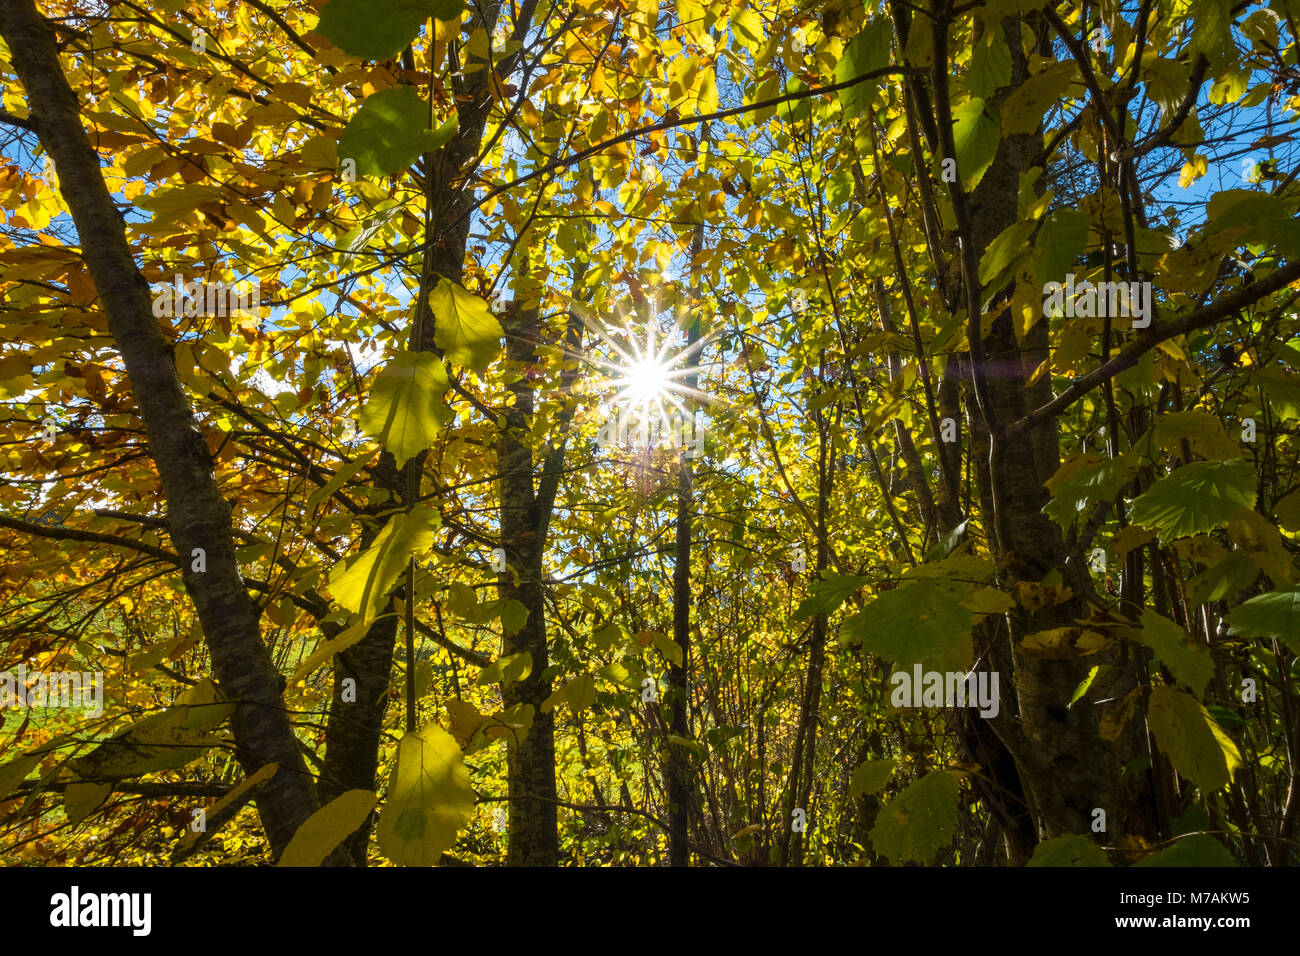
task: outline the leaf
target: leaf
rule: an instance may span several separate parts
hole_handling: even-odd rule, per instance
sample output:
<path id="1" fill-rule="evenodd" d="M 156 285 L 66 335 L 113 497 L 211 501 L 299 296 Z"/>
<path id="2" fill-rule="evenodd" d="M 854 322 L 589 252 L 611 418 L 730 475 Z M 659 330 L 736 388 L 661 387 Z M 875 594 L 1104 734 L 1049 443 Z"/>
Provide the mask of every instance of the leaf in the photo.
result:
<path id="1" fill-rule="evenodd" d="M 81 822 L 103 803 L 111 795 L 113 788 L 112 783 L 95 783 L 72 783 L 67 786 L 64 793 L 64 806 L 68 821 L 74 827 Z"/>
<path id="2" fill-rule="evenodd" d="M 487 718 L 472 703 L 453 698 L 446 701 L 445 706 L 450 723 L 450 731 L 459 746 L 464 747 Z"/>
<path id="3" fill-rule="evenodd" d="M 881 16 L 868 21 L 844 49 L 843 54 L 835 69 L 834 78 L 836 83 L 846 82 L 883 68 L 889 64 L 891 50 L 892 28 L 889 18 Z M 879 85 L 866 80 L 838 91 L 838 97 L 846 114 L 852 118 L 867 109 Z"/>
<path id="4" fill-rule="evenodd" d="M 1061 107 L 1077 68 L 1072 59 L 1063 62 L 1049 63 L 1043 70 L 1017 85 L 1004 102 L 1001 111 L 1003 134 L 1008 135 L 1032 133 L 1038 130 L 1048 111 Z"/>
<path id="5" fill-rule="evenodd" d="M 345 792 L 312 814 L 299 826 L 277 862 L 277 867 L 318 867 L 340 843 L 361 826 L 378 803 L 378 796 L 369 790 L 353 789 Z"/>
<path id="6" fill-rule="evenodd" d="M 433 543 L 433 530 L 439 526 L 439 512 L 421 504 L 408 513 L 399 513 L 392 516 L 368 548 L 332 570 L 329 577 L 329 589 L 335 600 L 342 606 L 361 616 L 363 620 L 373 620 L 397 577 L 406 567 L 411 556 L 428 550 Z"/>
<path id="7" fill-rule="evenodd" d="M 1199 409 L 1191 409 L 1186 411 L 1162 415 L 1153 428 L 1153 438 L 1160 448 L 1172 455 L 1181 455 L 1181 441 L 1187 440 L 1196 456 L 1208 459 L 1230 459 L 1240 457 L 1241 446 L 1229 438 L 1217 416 Z"/>
<path id="8" fill-rule="evenodd" d="M 1067 704 L 1067 709 L 1071 707 L 1086 694 L 1099 674 L 1109 666 L 1105 665 L 1096 665 L 1091 668 L 1086 676 L 1076 687 Z"/>
<path id="9" fill-rule="evenodd" d="M 874 793 L 880 790 L 887 784 L 893 773 L 897 762 L 891 758 L 865 761 L 855 769 L 851 778 L 850 793 L 850 798 L 856 798 L 864 794 Z"/>
<path id="10" fill-rule="evenodd" d="M 1132 865 L 1135 867 L 1236 867 L 1240 865 L 1220 842 L 1206 834 L 1192 834 L 1180 838 L 1170 847 L 1145 857 Z"/>
<path id="11" fill-rule="evenodd" d="M 1076 456 L 1062 465 L 1045 483 L 1053 498 L 1043 507 L 1043 512 L 1064 529 L 1072 527 L 1082 513 L 1101 502 L 1114 499 L 1128 482 L 1138 473 L 1139 465 L 1135 457 L 1125 454 L 1112 458 L 1104 458 L 1098 455 L 1087 454 Z"/>
<path id="12" fill-rule="evenodd" d="M 862 588 L 870 579 L 866 577 L 828 574 L 824 579 L 813 582 L 809 588 L 810 594 L 800 604 L 794 614 L 794 620 L 801 621 L 820 613 L 829 614 L 839 608 L 849 596 Z"/>
<path id="13" fill-rule="evenodd" d="M 368 400 L 359 417 L 359 425 L 365 433 L 377 438 L 395 457 L 398 467 L 433 444 L 439 431 L 453 416 L 441 398 L 450 385 L 444 366 L 434 354 L 425 352 L 409 352 L 404 350 L 398 352 L 376 377 Z"/>
<path id="14" fill-rule="evenodd" d="M 451 280 L 442 277 L 430 295 L 429 304 L 435 319 L 434 342 L 453 363 L 471 368 L 482 375 L 500 349 L 500 340 L 504 333 L 497 319 L 491 314 L 485 301 Z"/>
<path id="15" fill-rule="evenodd" d="M 755 49 L 766 40 L 762 19 L 758 12 L 749 7 L 743 7 L 738 11 L 732 14 L 731 19 L 732 32 L 743 45 L 751 50 Z"/>
<path id="16" fill-rule="evenodd" d="M 26 777 L 37 765 L 40 761 L 40 754 L 27 754 L 18 757 L 0 766 L 0 798 L 7 797 Z"/>
<path id="17" fill-rule="evenodd" d="M 1249 638 L 1276 638 L 1288 644 L 1295 653 L 1300 653 L 1300 589 L 1292 590 L 1275 590 L 1249 599 L 1227 615 L 1226 619 L 1230 635 Z"/>
<path id="18" fill-rule="evenodd" d="M 1085 249 L 1091 225 L 1091 218 L 1088 213 L 1078 209 L 1058 208 L 1049 213 L 1045 218 L 1038 234 L 1036 245 L 1037 259 L 1035 273 L 1037 284 L 1044 285 L 1050 281 L 1063 281 L 1065 274 L 1070 272 Z"/>
<path id="19" fill-rule="evenodd" d="M 408 732 L 399 743 L 396 762 L 389 781 L 386 801 L 379 815 L 376 831 L 380 851 L 396 865 L 432 866 L 438 863 L 442 854 L 454 841 L 457 832 L 473 815 L 475 795 L 460 749 L 453 738 L 434 723 L 417 732 Z"/>
<path id="20" fill-rule="evenodd" d="M 1068 834 L 1038 843 L 1030 860 L 1026 865 L 1030 867 L 1108 867 L 1112 865 L 1099 847 L 1084 835 Z"/>
<path id="21" fill-rule="evenodd" d="M 221 698 L 211 678 L 189 688 L 178 697 L 171 707 L 161 713 L 149 715 L 102 742 L 87 754 L 71 762 L 68 767 L 82 780 L 118 779 L 166 769 L 183 767 L 202 756 L 208 749 L 222 742 L 221 738 L 207 734 L 233 712 L 235 704 Z"/>
<path id="22" fill-rule="evenodd" d="M 881 810 L 869 835 L 872 845 L 878 853 L 898 863 L 910 860 L 926 862 L 951 841 L 956 829 L 958 805 L 957 801 L 962 773 L 954 771 L 933 771 L 910 785 Z"/>
<path id="23" fill-rule="evenodd" d="M 1034 226 L 1031 222 L 1020 221 L 1011 224 L 996 236 L 985 249 L 979 264 L 979 276 L 982 287 L 986 285 L 985 296 L 996 293 L 1013 271 L 1017 270 L 1031 257 L 1032 249 L 1028 242 Z"/>
<path id="24" fill-rule="evenodd" d="M 1202 705 L 1192 695 L 1164 686 L 1153 686 L 1151 692 L 1148 713 L 1148 723 L 1159 745 L 1180 775 L 1198 787 L 1206 796 L 1228 784 L 1241 760 L 1237 746 L 1217 725 Z"/>
<path id="25" fill-rule="evenodd" d="M 532 664 L 532 655 L 526 651 L 502 657 L 490 664 L 481 671 L 477 678 L 476 683 L 482 686 L 497 683 L 504 685 L 526 678 L 531 672 Z"/>
<path id="26" fill-rule="evenodd" d="M 1231 519 L 1243 509 L 1250 509 L 1255 502 L 1257 477 L 1254 466 L 1243 460 L 1229 461 L 1199 461 L 1184 465 L 1157 481 L 1133 502 L 1130 517 L 1133 522 L 1157 530 L 1162 544 L 1170 540 L 1207 532 Z"/>
<path id="27" fill-rule="evenodd" d="M 918 662 L 940 671 L 967 670 L 971 651 L 971 612 L 931 581 L 923 581 L 904 585 L 882 593 L 871 603 L 845 621 L 841 628 L 841 638 L 860 638 L 864 649 L 894 663 L 899 669 L 908 669 Z"/>
<path id="28" fill-rule="evenodd" d="M 973 95 L 986 99 L 992 95 L 1000 88 L 1010 83 L 1012 62 L 1009 49 L 1000 31 L 988 31 L 982 42 L 975 43 L 966 77 L 968 86 Z"/>
<path id="29" fill-rule="evenodd" d="M 584 673 L 568 681 L 563 687 L 556 691 L 542 704 L 540 709 L 544 713 L 550 712 L 557 705 L 563 703 L 568 705 L 572 713 L 577 713 L 590 707 L 594 703 L 596 691 L 594 673 Z"/>
<path id="30" fill-rule="evenodd" d="M 314 29 L 350 55 L 366 59 L 384 59 L 398 55 L 418 35 L 423 21 L 430 18 L 447 21 L 459 17 L 464 9 L 463 0 L 385 0 L 379 4 L 371 0 L 328 0 L 321 9 L 319 21 Z"/>
<path id="31" fill-rule="evenodd" d="M 501 610 L 500 617 L 504 631 L 512 634 L 521 631 L 526 624 L 529 614 L 529 609 L 521 602 L 512 598 L 505 602 Z"/>
<path id="32" fill-rule="evenodd" d="M 1000 139 L 1000 123 L 996 107 L 977 97 L 969 100 L 953 111 L 953 139 L 958 171 L 966 190 L 974 190 L 995 157 Z"/>
<path id="33" fill-rule="evenodd" d="M 453 581 L 449 586 L 448 606 L 453 613 L 460 617 L 467 618 L 472 618 L 478 605 L 478 599 L 475 591 L 471 586 L 459 581 Z"/>
<path id="34" fill-rule="evenodd" d="M 651 640 L 655 648 L 659 650 L 671 663 L 679 667 L 683 666 L 684 659 L 683 650 L 678 643 L 664 634 L 656 632 L 652 636 Z"/>
<path id="35" fill-rule="evenodd" d="M 1204 688 L 1214 674 L 1214 662 L 1208 650 L 1193 643 L 1177 624 L 1154 611 L 1148 609 L 1143 612 L 1141 619 L 1141 629 L 1136 632 L 1138 640 L 1152 650 L 1156 656 L 1173 674 L 1180 682 L 1186 685 L 1199 697 L 1203 695 Z"/>
<path id="36" fill-rule="evenodd" d="M 469 755 L 499 740 L 505 740 L 512 745 L 526 738 L 531 728 L 534 719 L 535 707 L 531 704 L 521 702 L 485 718 L 483 722 L 474 732 L 469 742 L 464 748 L 464 754 Z"/>
<path id="37" fill-rule="evenodd" d="M 338 654 L 363 640 L 373 625 L 378 621 L 390 615 L 382 615 L 372 620 L 361 618 L 342 631 L 338 633 L 331 639 L 321 641 L 309 656 L 298 666 L 289 682 L 296 683 L 303 680 L 318 668 Z"/>
<path id="38" fill-rule="evenodd" d="M 606 651 L 623 640 L 625 635 L 623 629 L 618 623 L 611 621 L 592 634 L 592 642 L 597 651 Z"/>
<path id="39" fill-rule="evenodd" d="M 969 518 L 961 522 L 950 530 L 924 557 L 925 563 L 937 562 L 948 558 L 961 541 L 969 525 Z"/>
<path id="40" fill-rule="evenodd" d="M 429 106 L 411 86 L 401 85 L 370 95 L 340 134 L 338 148 L 339 159 L 355 159 L 357 173 L 361 175 L 382 176 L 397 174 L 415 162 L 421 154 L 434 152 L 449 141 L 457 130 L 457 119 L 454 113 L 435 130 L 429 129 Z"/>
<path id="41" fill-rule="evenodd" d="M 361 456 L 350 462 L 346 462 L 338 467 L 335 473 L 326 484 L 312 493 L 307 500 L 307 507 L 310 511 L 338 491 L 363 468 L 369 465 L 374 456 L 373 453 Z"/>

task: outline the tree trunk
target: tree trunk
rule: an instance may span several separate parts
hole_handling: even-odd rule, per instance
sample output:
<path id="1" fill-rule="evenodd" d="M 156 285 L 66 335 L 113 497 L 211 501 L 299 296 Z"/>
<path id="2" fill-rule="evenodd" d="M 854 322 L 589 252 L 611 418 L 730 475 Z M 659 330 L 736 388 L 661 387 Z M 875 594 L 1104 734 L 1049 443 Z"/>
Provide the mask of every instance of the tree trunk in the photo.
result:
<path id="1" fill-rule="evenodd" d="M 33 121 L 42 142 L 59 171 L 60 188 L 79 233 L 83 257 L 97 289 L 147 430 L 150 449 L 162 482 L 170 535 L 184 562 L 183 583 L 197 610 L 220 689 L 237 704 L 231 720 L 238 758 L 247 775 L 274 761 L 281 768 L 254 799 L 273 854 L 278 856 L 303 821 L 317 808 L 314 789 L 281 697 L 281 675 L 276 671 L 260 632 L 259 613 L 242 582 L 232 537 L 230 508 L 219 492 L 208 448 L 178 379 L 170 344 L 153 315 L 148 285 L 131 256 L 123 221 L 104 182 L 97 156 L 82 128 L 78 102 L 60 66 L 53 32 L 30 0 L 6 0 L 0 7 L 0 28 L 29 99 Z M 191 556 L 201 548 L 207 570 L 192 571 Z"/>

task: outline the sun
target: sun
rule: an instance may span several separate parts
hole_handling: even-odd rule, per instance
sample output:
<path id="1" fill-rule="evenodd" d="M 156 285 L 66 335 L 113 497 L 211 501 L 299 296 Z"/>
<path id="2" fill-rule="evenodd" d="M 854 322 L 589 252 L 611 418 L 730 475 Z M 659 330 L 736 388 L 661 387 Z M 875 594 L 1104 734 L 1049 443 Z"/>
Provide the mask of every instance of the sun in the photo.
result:
<path id="1" fill-rule="evenodd" d="M 637 416 L 666 417 L 672 409 L 686 413 L 685 398 L 708 401 L 707 395 L 689 384 L 690 379 L 699 376 L 701 369 L 691 362 L 708 342 L 706 337 L 686 346 L 678 345 L 672 336 L 660 336 L 653 320 L 646 327 L 643 340 L 628 326 L 624 325 L 621 344 L 596 322 L 586 322 L 609 349 L 609 359 L 586 357 L 606 374 L 594 384 L 601 390 L 614 389 L 610 404 L 616 407 L 623 407 Z"/>
<path id="2" fill-rule="evenodd" d="M 629 403 L 637 409 L 647 408 L 656 402 L 661 402 L 670 394 L 670 390 L 674 383 L 670 375 L 670 368 L 659 362 L 652 359 L 637 361 L 628 367 L 619 378 Z"/>

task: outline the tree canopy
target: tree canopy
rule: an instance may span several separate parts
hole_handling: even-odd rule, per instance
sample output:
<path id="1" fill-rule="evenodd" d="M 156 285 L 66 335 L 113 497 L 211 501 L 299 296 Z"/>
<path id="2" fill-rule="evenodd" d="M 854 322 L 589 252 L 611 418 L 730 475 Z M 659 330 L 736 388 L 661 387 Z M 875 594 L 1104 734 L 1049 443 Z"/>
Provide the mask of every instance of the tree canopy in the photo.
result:
<path id="1" fill-rule="evenodd" d="M 1299 5 L 1293 0 L 1106 0 L 1100 3 L 715 0 L 4 0 L 0 24 L 0 861 L 26 865 L 1283 865 L 1300 863 L 1300 442 Z"/>

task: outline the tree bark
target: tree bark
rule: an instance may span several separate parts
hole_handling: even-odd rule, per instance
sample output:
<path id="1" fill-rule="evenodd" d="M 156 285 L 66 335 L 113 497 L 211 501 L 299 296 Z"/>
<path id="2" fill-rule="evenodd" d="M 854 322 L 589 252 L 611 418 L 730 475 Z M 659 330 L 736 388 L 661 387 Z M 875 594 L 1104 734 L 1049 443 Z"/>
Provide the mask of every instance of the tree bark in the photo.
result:
<path id="1" fill-rule="evenodd" d="M 314 789 L 281 697 L 281 680 L 261 636 L 258 612 L 240 577 L 231 527 L 231 509 L 220 493 L 207 446 L 177 375 L 170 344 L 153 316 L 148 284 L 133 259 L 126 239 L 125 225 L 104 182 L 98 158 L 81 123 L 78 102 L 61 67 L 52 30 L 30 0 L 6 0 L 0 7 L 0 29 L 10 50 L 13 65 L 27 91 L 33 120 L 42 143 L 57 166 L 61 190 L 81 239 L 82 255 L 99 293 L 111 333 L 124 362 L 163 487 L 168 527 L 175 547 L 184 560 L 182 578 L 200 620 L 220 690 L 238 704 L 231 719 L 238 758 L 247 775 L 274 761 L 281 768 L 254 798 L 273 854 L 278 856 L 303 821 L 317 808 Z M 191 557 L 197 548 L 205 554 L 206 571 L 192 571 Z"/>

